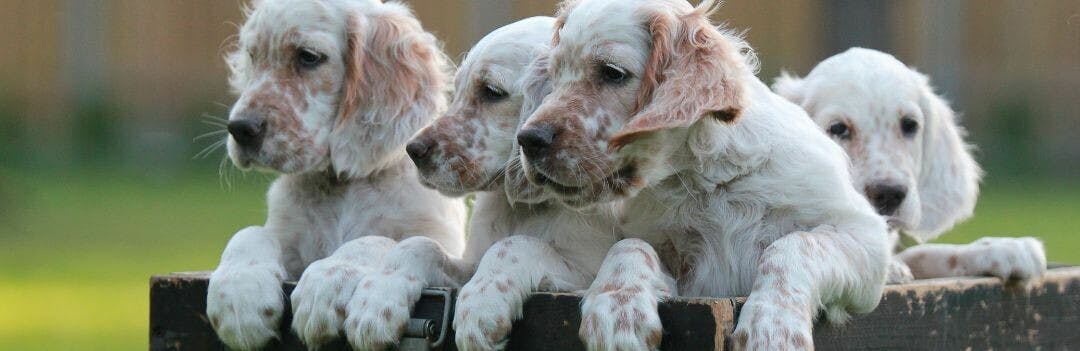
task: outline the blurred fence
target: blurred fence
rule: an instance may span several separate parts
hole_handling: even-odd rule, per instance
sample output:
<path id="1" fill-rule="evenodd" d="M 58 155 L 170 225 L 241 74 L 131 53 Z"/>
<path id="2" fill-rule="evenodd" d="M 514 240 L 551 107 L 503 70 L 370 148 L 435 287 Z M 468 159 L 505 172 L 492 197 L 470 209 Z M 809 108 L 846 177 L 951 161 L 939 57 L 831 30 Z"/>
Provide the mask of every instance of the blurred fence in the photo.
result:
<path id="1" fill-rule="evenodd" d="M 226 88 L 225 67 L 221 58 L 241 17 L 239 0 L 0 0 L 0 123 L 0 163 L 57 165 L 125 162 L 164 169 L 188 167 L 199 146 L 191 142 L 192 137 L 209 128 L 198 123 L 203 112 L 223 117 L 231 100 Z M 836 0 L 730 0 L 715 17 L 745 31 L 764 62 L 760 76 L 768 82 L 783 68 L 803 75 L 819 60 L 855 44 L 894 52 L 900 59 L 931 75 L 938 86 L 962 113 L 974 141 L 980 145 L 980 160 L 999 175 L 1070 174 L 1080 170 L 1080 98 L 1080 0 L 922 0 L 890 1 Z M 408 2 L 426 26 L 445 42 L 446 51 L 456 59 L 483 34 L 516 18 L 551 14 L 555 1 L 473 0 L 421 0 Z"/>

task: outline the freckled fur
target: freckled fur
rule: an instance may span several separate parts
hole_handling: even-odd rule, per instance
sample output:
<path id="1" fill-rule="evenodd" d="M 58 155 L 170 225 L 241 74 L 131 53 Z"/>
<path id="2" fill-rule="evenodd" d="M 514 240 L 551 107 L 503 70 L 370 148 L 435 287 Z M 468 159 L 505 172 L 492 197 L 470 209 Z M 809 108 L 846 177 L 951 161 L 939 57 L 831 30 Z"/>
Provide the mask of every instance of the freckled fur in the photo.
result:
<path id="1" fill-rule="evenodd" d="M 229 116 L 231 120 L 259 115 L 267 121 L 267 134 L 258 151 L 243 151 L 229 138 L 229 156 L 241 168 L 253 167 L 281 173 L 267 193 L 268 213 L 265 225 L 246 228 L 232 236 L 210 280 L 207 314 L 217 321 L 214 327 L 225 344 L 234 349 L 258 349 L 276 336 L 285 301 L 280 289 L 283 279 L 301 279 L 291 297 L 294 317 L 292 327 L 306 344 L 315 347 L 342 332 L 356 333 L 343 322 L 361 312 L 362 299 L 350 304 L 358 282 L 368 273 L 381 271 L 381 259 L 394 260 L 398 240 L 406 252 L 412 238 L 421 238 L 455 256 L 463 250 L 465 209 L 462 201 L 447 199 L 417 182 L 415 167 L 403 157 L 405 140 L 445 109 L 449 65 L 433 36 L 425 32 L 405 6 L 369 0 L 261 0 L 245 11 L 247 18 L 239 33 L 236 50 L 225 57 L 231 72 L 229 82 L 238 97 Z M 326 62 L 314 69 L 302 69 L 294 62 L 301 46 L 326 55 Z M 425 277 L 438 282 L 436 273 L 423 272 Z M 409 313 L 396 306 L 394 317 Z M 364 284 L 365 290 L 381 287 Z M 355 320 L 347 325 L 360 326 Z"/>
<path id="2" fill-rule="evenodd" d="M 709 0 L 695 8 L 680 0 L 581 0 L 569 6 L 550 63 L 554 90 L 522 128 L 546 126 L 572 129 L 558 131 L 553 152 L 585 156 L 560 160 L 547 156 L 537 160 L 525 159 L 526 171 L 534 181 L 539 173 L 562 186 L 581 189 L 572 193 L 548 186 L 560 201 L 582 209 L 620 200 L 620 227 L 626 236 L 639 239 L 679 256 L 662 262 L 679 262 L 688 269 L 679 276 L 678 294 L 692 296 L 729 296 L 750 294 L 735 333 L 740 348 L 762 349 L 763 345 L 797 348 L 808 339 L 818 310 L 824 308 L 830 321 L 841 321 L 851 312 L 864 312 L 876 307 L 884 283 L 888 257 L 886 224 L 853 186 L 843 151 L 815 128 L 803 110 L 773 93 L 754 76 L 755 55 L 739 37 L 714 27 L 706 20 L 714 5 Z M 632 77 L 618 85 L 595 84 L 596 60 L 613 62 L 630 72 Z M 611 121 L 613 132 L 594 137 L 589 131 L 573 130 L 600 123 L 566 123 L 566 119 Z M 631 165 L 634 181 L 621 192 L 609 186 L 606 180 Z M 736 118 L 712 118 L 717 111 L 737 112 Z M 780 322 L 754 322 L 754 316 L 769 316 Z M 826 255 L 803 252 L 805 246 L 820 248 Z M 591 171 L 574 166 L 583 162 L 600 171 Z"/>

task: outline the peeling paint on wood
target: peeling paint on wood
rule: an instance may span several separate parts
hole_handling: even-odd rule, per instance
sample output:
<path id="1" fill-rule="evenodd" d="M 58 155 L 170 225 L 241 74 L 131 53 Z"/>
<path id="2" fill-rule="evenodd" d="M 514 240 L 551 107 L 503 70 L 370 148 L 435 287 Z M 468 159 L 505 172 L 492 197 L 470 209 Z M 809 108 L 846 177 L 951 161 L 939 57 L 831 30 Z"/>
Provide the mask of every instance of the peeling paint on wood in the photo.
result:
<path id="1" fill-rule="evenodd" d="M 899 350 L 954 349 L 1067 349 L 1080 347 L 1080 267 L 1051 268 L 1042 282 L 1028 286 L 1005 285 L 997 278 L 971 278 L 926 280 L 886 287 L 881 303 L 873 313 L 857 316 L 843 326 L 832 326 L 819 322 L 813 335 L 817 349 L 876 349 Z M 156 276 L 151 279 L 151 307 L 150 350 L 223 350 L 204 315 L 208 272 L 195 272 Z M 730 348 L 729 339 L 744 298 L 676 298 L 660 303 L 659 310 L 665 329 L 661 347 L 666 350 L 721 350 Z M 534 294 L 524 306 L 524 319 L 516 322 L 507 347 L 512 350 L 582 350 L 583 346 L 578 339 L 580 295 L 562 293 Z M 285 316 L 281 329 L 286 335 L 270 350 L 303 350 L 295 336 L 287 333 L 290 316 Z M 431 314 L 441 312 L 442 301 L 422 300 L 413 315 L 429 319 Z M 348 345 L 342 340 L 338 340 L 320 350 L 348 350 Z M 287 295 L 295 285 L 288 283 L 283 287 Z M 446 350 L 454 349 L 451 341 Z"/>

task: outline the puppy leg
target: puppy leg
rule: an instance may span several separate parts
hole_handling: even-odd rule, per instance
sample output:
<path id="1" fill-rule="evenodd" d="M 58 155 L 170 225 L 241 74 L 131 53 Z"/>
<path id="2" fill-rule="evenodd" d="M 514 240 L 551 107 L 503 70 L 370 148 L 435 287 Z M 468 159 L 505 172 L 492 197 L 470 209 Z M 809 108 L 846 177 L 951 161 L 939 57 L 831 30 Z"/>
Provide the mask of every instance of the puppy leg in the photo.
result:
<path id="1" fill-rule="evenodd" d="M 282 260 L 282 238 L 268 228 L 253 226 L 237 232 L 231 239 L 224 250 L 220 264 L 210 276 L 207 299 L 207 315 L 219 338 L 231 349 L 246 350 L 259 349 L 273 339 L 278 338 L 277 330 L 284 307 L 282 284 L 287 275 Z"/>
<path id="2" fill-rule="evenodd" d="M 847 311 L 863 312 L 871 310 L 878 304 L 884 285 L 889 256 L 887 241 L 882 230 L 880 238 L 873 236 L 874 229 L 853 230 L 856 234 L 840 231 L 826 224 L 808 232 L 794 232 L 779 238 L 766 248 L 762 254 L 752 290 L 741 311 L 734 338 L 736 348 L 742 350 L 813 350 L 812 328 L 819 306 L 825 306 L 829 321 L 838 322 L 847 318 Z"/>
<path id="3" fill-rule="evenodd" d="M 427 237 L 417 236 L 403 240 L 386 254 L 378 272 L 368 275 L 361 280 L 348 305 L 348 317 L 345 323 L 347 337 L 354 348 L 364 350 L 378 350 L 385 349 L 398 342 L 410 317 L 412 308 L 419 299 L 423 288 L 427 286 L 459 287 L 468 276 L 468 265 L 446 253 L 440 244 Z"/>
<path id="4" fill-rule="evenodd" d="M 338 336 L 343 327 L 348 303 L 359 281 L 371 272 L 395 243 L 392 239 L 379 236 L 365 236 L 346 243 L 340 247 L 330 256 L 314 262 L 306 268 L 291 296 L 293 315 L 292 328 L 305 345 L 315 348 Z"/>
<path id="5" fill-rule="evenodd" d="M 553 291 L 584 289 L 589 279 L 587 275 L 576 271 L 556 250 L 541 240 L 526 236 L 512 236 L 495 243 L 484 255 L 473 278 L 463 287 L 458 295 L 454 324 L 458 349 L 463 351 L 484 350 L 494 350 L 509 334 L 512 322 L 521 317 L 523 304 L 528 294 L 541 288 Z"/>
<path id="6" fill-rule="evenodd" d="M 582 306 L 582 321 L 579 334 L 589 350 L 652 350 L 658 347 L 663 330 L 657 311 L 657 304 L 661 298 L 669 297 L 675 289 L 675 280 L 662 269 L 659 258 L 652 246 L 639 239 L 626 239 L 617 243 L 611 248 L 602 265 L 596 278 L 586 293 Z"/>
<path id="7" fill-rule="evenodd" d="M 986 237 L 965 245 L 941 244 L 925 244 L 912 247 L 896 255 L 907 264 L 916 278 L 921 279 L 962 276 L 988 275 L 1010 280 L 1026 281 L 1039 278 L 1046 272 L 1046 260 L 1043 244 L 1037 239 L 1031 237 L 1011 238 Z"/>

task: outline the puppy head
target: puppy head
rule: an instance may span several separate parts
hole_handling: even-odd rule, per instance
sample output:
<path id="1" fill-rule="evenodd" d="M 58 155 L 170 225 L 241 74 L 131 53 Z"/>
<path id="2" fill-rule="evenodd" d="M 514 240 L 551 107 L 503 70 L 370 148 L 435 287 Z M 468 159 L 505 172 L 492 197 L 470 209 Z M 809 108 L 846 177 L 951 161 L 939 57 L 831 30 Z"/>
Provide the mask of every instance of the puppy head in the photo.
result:
<path id="1" fill-rule="evenodd" d="M 971 215 L 978 192 L 978 181 L 981 174 L 962 139 L 963 131 L 956 124 L 954 113 L 943 99 L 934 93 L 927 77 L 909 68 L 890 55 L 873 50 L 854 48 L 823 61 L 802 79 L 786 75 L 779 77 L 773 87 L 777 93 L 802 106 L 822 129 L 844 148 L 852 162 L 855 184 L 892 226 L 922 239 L 931 239 Z"/>
<path id="2" fill-rule="evenodd" d="M 257 167 L 287 173 L 304 173 L 331 168 L 342 175 L 362 177 L 386 167 L 405 155 L 402 151 L 405 141 L 445 106 L 447 63 L 433 36 L 425 32 L 407 8 L 396 4 L 381 4 L 376 1 L 312 0 L 261 0 L 247 11 L 247 19 L 240 30 L 237 49 L 226 57 L 231 71 L 230 84 L 238 98 L 230 113 L 228 150 L 231 160 L 241 168 Z"/>
<path id="3" fill-rule="evenodd" d="M 497 29 L 480 40 L 467 54 L 455 78 L 456 94 L 447 112 L 411 140 L 407 147 L 408 153 L 420 171 L 422 183 L 449 195 L 460 195 L 468 192 L 493 190 L 499 184 L 513 151 L 515 133 L 519 124 L 524 97 L 524 90 L 520 82 L 527 73 L 529 64 L 533 59 L 549 50 L 549 40 L 555 19 L 548 17 L 532 17 Z"/>
<path id="4" fill-rule="evenodd" d="M 681 0 L 650 1 L 642 0 L 588 0 L 566 5 L 561 12 L 550 63 L 553 91 L 517 134 L 527 175 L 532 182 L 543 185 L 567 205 L 579 207 L 627 196 L 672 174 L 669 161 L 687 143 L 688 127 L 702 120 L 708 123 L 734 123 L 743 104 L 741 77 L 751 71 L 741 54 L 741 41 L 717 29 L 707 20 L 713 4 L 707 1 L 696 8 Z"/>

